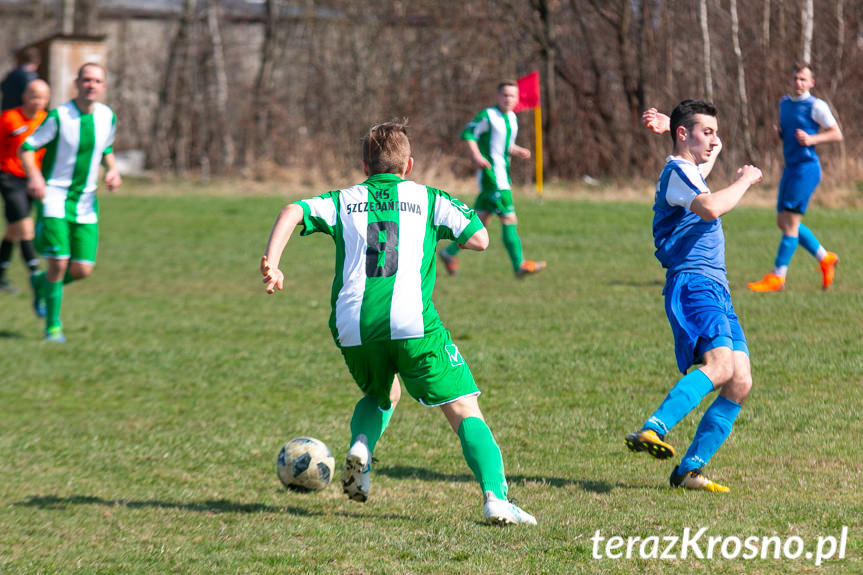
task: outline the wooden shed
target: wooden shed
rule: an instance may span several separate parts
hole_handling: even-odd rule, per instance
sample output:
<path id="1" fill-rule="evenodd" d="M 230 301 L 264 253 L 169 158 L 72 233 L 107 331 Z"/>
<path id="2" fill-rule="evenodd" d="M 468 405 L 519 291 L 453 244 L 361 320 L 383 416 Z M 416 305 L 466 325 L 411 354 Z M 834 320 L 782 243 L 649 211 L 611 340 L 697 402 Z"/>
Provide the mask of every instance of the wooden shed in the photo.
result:
<path id="1" fill-rule="evenodd" d="M 33 43 L 23 48 L 34 46 L 40 50 L 42 60 L 38 72 L 39 76 L 47 81 L 51 88 L 50 108 L 53 108 L 75 97 L 76 91 L 74 83 L 80 66 L 89 62 L 98 63 L 107 68 L 107 44 L 105 35 L 96 36 L 56 34 Z"/>

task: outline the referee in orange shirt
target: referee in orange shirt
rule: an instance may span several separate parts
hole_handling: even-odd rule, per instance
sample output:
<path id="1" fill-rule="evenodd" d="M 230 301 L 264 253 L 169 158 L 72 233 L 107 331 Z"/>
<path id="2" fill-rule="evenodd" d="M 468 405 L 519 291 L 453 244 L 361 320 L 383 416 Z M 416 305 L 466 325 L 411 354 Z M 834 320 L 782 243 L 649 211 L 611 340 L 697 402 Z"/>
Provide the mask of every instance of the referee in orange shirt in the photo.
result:
<path id="1" fill-rule="evenodd" d="M 29 135 L 33 133 L 46 117 L 46 108 L 49 102 L 50 90 L 46 82 L 38 79 L 30 82 L 24 92 L 21 106 L 7 110 L 0 115 L 0 193 L 3 199 L 7 224 L 5 232 L 0 248 L 0 291 L 15 292 L 14 287 L 6 281 L 5 274 L 9 266 L 14 244 L 19 241 L 23 258 L 30 271 L 31 275 L 38 270 L 39 258 L 33 246 L 34 224 L 30 215 L 32 200 L 27 191 L 27 179 L 18 155 L 18 148 Z M 44 315 L 44 303 L 34 300 L 34 305 L 37 315 Z M 41 154 L 37 160 L 41 163 Z"/>

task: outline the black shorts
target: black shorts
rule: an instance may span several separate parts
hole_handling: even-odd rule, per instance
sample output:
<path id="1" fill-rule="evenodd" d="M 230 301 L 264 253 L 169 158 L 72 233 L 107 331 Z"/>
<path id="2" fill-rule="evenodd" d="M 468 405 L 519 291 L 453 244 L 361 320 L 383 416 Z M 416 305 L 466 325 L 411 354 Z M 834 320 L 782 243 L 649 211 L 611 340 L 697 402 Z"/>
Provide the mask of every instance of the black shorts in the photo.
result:
<path id="1" fill-rule="evenodd" d="M 32 204 L 32 200 L 27 191 L 27 179 L 16 176 L 7 172 L 0 172 L 0 193 L 2 193 L 5 209 L 5 217 L 8 223 L 14 223 L 31 216 L 30 215 Z"/>

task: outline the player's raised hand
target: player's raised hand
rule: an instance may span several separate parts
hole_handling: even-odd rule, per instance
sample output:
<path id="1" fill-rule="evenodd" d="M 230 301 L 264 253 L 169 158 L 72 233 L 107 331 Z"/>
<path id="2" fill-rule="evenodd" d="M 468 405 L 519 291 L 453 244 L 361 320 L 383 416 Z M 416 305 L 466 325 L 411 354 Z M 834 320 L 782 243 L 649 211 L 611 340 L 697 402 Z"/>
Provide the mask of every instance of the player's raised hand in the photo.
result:
<path id="1" fill-rule="evenodd" d="M 641 119 L 642 125 L 657 134 L 662 134 L 670 130 L 670 117 L 660 112 L 655 108 L 649 108 L 642 114 Z"/>
<path id="2" fill-rule="evenodd" d="M 273 294 L 276 289 L 283 290 L 284 274 L 276 267 L 272 267 L 268 261 L 267 257 L 263 255 L 260 266 L 260 269 L 263 276 L 263 283 L 266 284 L 266 292 L 269 294 Z"/>
<path id="3" fill-rule="evenodd" d="M 738 169 L 736 175 L 738 179 L 743 179 L 749 183 L 749 185 L 753 185 L 762 180 L 762 171 L 755 166 L 747 164 Z"/>

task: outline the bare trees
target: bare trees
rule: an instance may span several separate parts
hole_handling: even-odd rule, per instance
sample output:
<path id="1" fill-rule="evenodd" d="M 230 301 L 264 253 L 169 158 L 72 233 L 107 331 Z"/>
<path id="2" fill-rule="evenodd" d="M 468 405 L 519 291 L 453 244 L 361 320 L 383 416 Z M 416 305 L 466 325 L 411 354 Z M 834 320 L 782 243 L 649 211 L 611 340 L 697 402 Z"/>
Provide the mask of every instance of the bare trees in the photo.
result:
<path id="1" fill-rule="evenodd" d="M 812 47 L 814 20 L 814 0 L 802 0 L 801 17 L 801 46 L 800 59 L 805 62 L 810 62 L 812 55 Z"/>
<path id="2" fill-rule="evenodd" d="M 708 15 L 707 0 L 699 0 L 698 4 L 699 26 L 701 31 L 702 51 L 702 77 L 704 96 L 711 101 L 714 99 L 713 94 L 713 89 L 711 47 L 708 20 Z"/>
<path id="3" fill-rule="evenodd" d="M 781 153 L 772 132 L 778 99 L 786 92 L 790 65 L 802 56 L 811 60 L 816 72 L 816 94 L 830 101 L 842 119 L 849 159 L 860 155 L 863 105 L 856 95 L 863 84 L 863 11 L 859 2 L 816 0 L 741 2 L 737 0 L 434 0 L 371 0 L 360 5 L 348 0 L 265 1 L 257 12 L 247 12 L 252 4 L 222 0 L 183 0 L 183 11 L 171 21 L 110 20 L 117 12 L 101 9 L 100 31 L 109 35 L 113 84 L 123 86 L 122 97 L 114 93 L 124 146 L 146 148 L 149 165 L 160 172 L 183 174 L 253 169 L 259 164 L 341 171 L 351 168 L 357 142 L 368 123 L 409 116 L 417 153 L 438 168 L 469 174 L 457 134 L 479 106 L 493 104 L 496 81 L 537 69 L 541 72 L 547 177 L 649 174 L 668 148 L 666 139 L 649 137 L 639 126 L 636 118 L 647 105 L 667 110 L 683 98 L 711 97 L 723 113 L 723 138 L 729 165 L 756 158 L 768 167 Z M 527 180 L 532 171 L 520 166 L 514 175 Z M 21 9 L 22 20 L 32 20 L 33 6 Z M 522 125 L 528 142 L 533 122 L 526 119 Z M 153 30 L 153 41 L 138 39 L 144 30 Z M 4 17 L 0 30 L 15 35 Z"/>
<path id="4" fill-rule="evenodd" d="M 739 21 L 737 9 L 737 0 L 729 0 L 729 8 L 731 23 L 731 36 L 737 71 L 737 85 L 736 99 L 742 131 L 744 149 L 747 161 L 755 162 L 755 152 L 753 147 L 749 116 L 749 102 L 746 89 L 745 74 L 745 68 L 739 38 Z"/>

